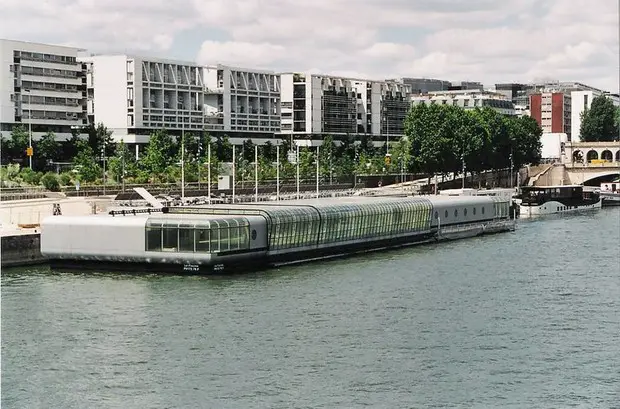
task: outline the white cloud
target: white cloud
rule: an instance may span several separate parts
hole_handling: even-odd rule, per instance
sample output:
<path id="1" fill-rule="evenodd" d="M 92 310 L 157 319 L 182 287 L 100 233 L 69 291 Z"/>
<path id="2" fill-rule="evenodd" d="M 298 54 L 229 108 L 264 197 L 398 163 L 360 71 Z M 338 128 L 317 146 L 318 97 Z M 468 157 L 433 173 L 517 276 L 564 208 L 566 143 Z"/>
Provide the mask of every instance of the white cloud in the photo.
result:
<path id="1" fill-rule="evenodd" d="M 609 90 L 618 90 L 618 2 L 614 0 L 408 0 L 268 0 L 152 0 L 145 2 L 134 0 L 48 0 L 37 2 L 30 0 L 2 0 L 3 22 L 0 26 L 0 37 L 77 45 L 98 52 L 133 50 L 170 53 L 177 37 L 187 30 L 219 30 L 224 38 L 197 38 L 193 46 L 202 43 L 201 47 L 175 50 L 174 55 L 210 64 L 219 62 L 250 67 L 332 73 L 347 73 L 378 78 L 401 76 L 421 76 L 455 80 L 479 80 L 490 86 L 493 82 L 527 81 L 542 77 L 583 82 Z"/>

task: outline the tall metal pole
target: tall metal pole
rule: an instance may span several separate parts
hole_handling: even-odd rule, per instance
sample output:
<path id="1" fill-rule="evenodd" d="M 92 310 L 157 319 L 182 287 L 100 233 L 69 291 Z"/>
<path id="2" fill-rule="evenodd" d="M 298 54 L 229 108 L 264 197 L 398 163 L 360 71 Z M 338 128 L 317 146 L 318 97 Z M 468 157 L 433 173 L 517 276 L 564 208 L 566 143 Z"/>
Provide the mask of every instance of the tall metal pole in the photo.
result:
<path id="1" fill-rule="evenodd" d="M 31 95 L 30 90 L 25 90 L 28 94 L 29 116 L 28 127 L 29 125 L 29 148 L 32 149 L 32 112 L 31 99 Z M 33 166 L 32 162 L 33 154 L 29 155 L 29 166 L 31 170 Z"/>
<path id="2" fill-rule="evenodd" d="M 123 144 L 122 159 L 122 190 L 124 193 L 125 189 L 125 152 L 126 146 L 127 145 Z"/>
<path id="3" fill-rule="evenodd" d="M 258 145 L 255 145 L 255 156 L 254 154 L 255 160 L 255 186 L 255 201 L 257 204 L 258 200 Z"/>
<path id="4" fill-rule="evenodd" d="M 235 182 L 236 176 L 235 178 L 236 170 L 236 150 L 235 145 L 232 145 L 233 152 L 232 161 L 232 202 L 235 203 Z"/>
<path id="5" fill-rule="evenodd" d="M 300 173 L 299 156 L 299 145 L 296 145 L 296 181 L 297 195 L 297 199 L 301 198 L 300 197 L 300 180 L 299 182 L 300 177 Z"/>
<path id="6" fill-rule="evenodd" d="M 184 121 L 183 123 L 182 130 L 181 151 L 181 195 L 182 203 L 184 202 L 185 196 L 185 181 L 184 162 L 185 164 L 184 157 Z"/>
<path id="7" fill-rule="evenodd" d="M 465 144 L 463 140 L 462 159 L 462 189 L 466 188 L 465 187 L 465 171 L 466 173 L 465 158 L 464 146 Z"/>
<path id="8" fill-rule="evenodd" d="M 512 150 L 511 148 L 510 159 L 510 188 L 513 188 L 513 157 Z"/>
<path id="9" fill-rule="evenodd" d="M 317 145 L 316 156 L 316 190 L 317 200 L 320 196 L 319 189 L 319 152 L 320 146 Z"/>
<path id="10" fill-rule="evenodd" d="M 198 165 L 198 189 L 200 192 L 201 188 L 201 160 L 202 146 L 199 138 L 198 153 L 198 157 L 196 158 Z"/>
<path id="11" fill-rule="evenodd" d="M 211 145 L 209 142 L 208 147 L 208 203 L 211 204 Z"/>
<path id="12" fill-rule="evenodd" d="M 106 151 L 105 153 L 106 142 L 104 138 L 102 149 L 102 153 L 103 171 L 103 194 L 105 197 L 106 193 Z"/>
<path id="13" fill-rule="evenodd" d="M 276 159 L 276 177 L 277 181 L 276 192 L 276 200 L 279 201 L 280 191 L 280 160 L 279 158 L 280 154 L 279 143 L 276 147 L 277 158 Z"/>

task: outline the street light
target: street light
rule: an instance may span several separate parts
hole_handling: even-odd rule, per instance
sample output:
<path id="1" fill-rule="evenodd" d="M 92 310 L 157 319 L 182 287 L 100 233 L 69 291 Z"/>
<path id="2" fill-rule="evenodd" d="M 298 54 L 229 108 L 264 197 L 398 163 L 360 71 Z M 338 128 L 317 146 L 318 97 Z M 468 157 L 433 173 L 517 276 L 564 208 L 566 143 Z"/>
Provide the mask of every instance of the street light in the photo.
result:
<path id="1" fill-rule="evenodd" d="M 28 153 L 29 159 L 29 166 L 31 170 L 32 168 L 32 159 L 33 155 L 32 144 L 32 115 L 31 98 L 31 94 L 30 89 L 25 89 L 21 92 L 27 93 L 28 95 L 28 109 L 29 115 L 28 119 L 29 135 L 29 145 L 27 153 Z"/>

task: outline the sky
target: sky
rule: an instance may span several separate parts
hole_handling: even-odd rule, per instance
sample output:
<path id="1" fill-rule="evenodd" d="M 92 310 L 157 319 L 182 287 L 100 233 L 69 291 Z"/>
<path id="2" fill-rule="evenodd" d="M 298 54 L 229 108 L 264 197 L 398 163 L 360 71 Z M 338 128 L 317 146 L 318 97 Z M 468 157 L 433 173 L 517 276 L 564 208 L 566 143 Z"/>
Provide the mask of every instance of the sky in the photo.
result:
<path id="1" fill-rule="evenodd" d="M 577 81 L 612 92 L 619 91 L 619 0 L 282 0 L 0 0 L 2 15 L 0 38 L 76 46 L 94 53 L 128 53 L 193 61 L 203 64 L 223 64 L 280 71 L 312 72 L 372 79 L 407 77 L 437 78 L 453 81 L 481 81 L 488 87 L 499 82 L 528 82 L 540 80 Z"/>

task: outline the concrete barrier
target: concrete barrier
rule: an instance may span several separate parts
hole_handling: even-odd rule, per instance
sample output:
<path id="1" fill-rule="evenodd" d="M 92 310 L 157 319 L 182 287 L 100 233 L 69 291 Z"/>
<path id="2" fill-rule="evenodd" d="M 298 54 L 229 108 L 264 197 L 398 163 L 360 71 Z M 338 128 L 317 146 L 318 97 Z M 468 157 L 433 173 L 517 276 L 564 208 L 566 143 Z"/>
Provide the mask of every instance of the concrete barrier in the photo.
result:
<path id="1" fill-rule="evenodd" d="M 1 237 L 1 254 L 0 252 L 1 267 L 11 267 L 46 263 L 46 259 L 41 255 L 40 248 L 40 233 L 8 235 Z"/>

